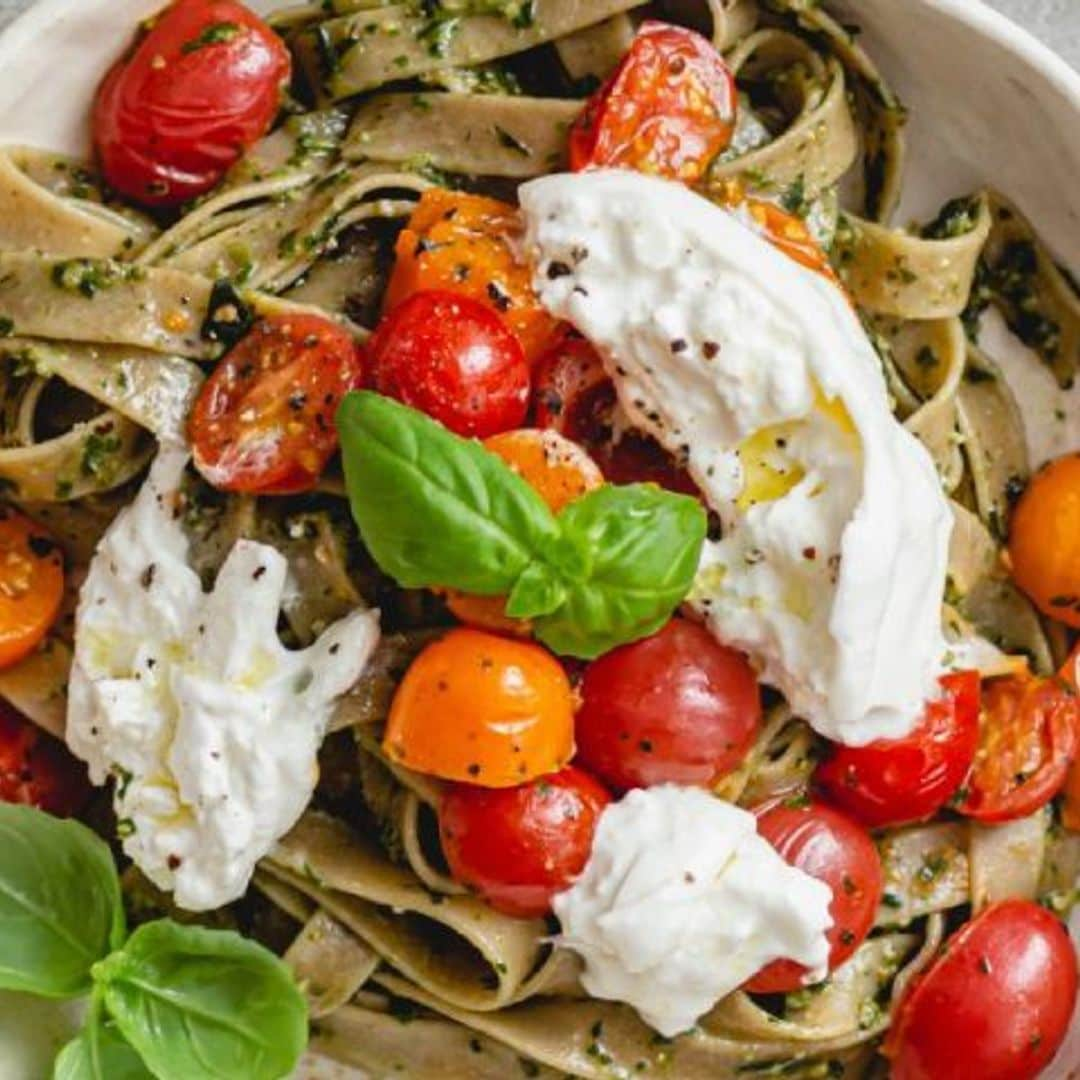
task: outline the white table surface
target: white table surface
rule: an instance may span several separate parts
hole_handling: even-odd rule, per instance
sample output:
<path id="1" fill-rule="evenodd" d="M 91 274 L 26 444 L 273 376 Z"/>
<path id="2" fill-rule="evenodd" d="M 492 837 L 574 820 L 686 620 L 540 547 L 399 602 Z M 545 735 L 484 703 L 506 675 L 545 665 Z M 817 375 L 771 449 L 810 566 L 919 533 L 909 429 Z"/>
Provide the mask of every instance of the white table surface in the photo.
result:
<path id="1" fill-rule="evenodd" d="M 1076 67 L 1080 70 L 1080 0 L 987 0 L 994 6 L 1036 34 L 1058 51 Z M 16 14 L 30 6 L 35 0 L 0 0 L 0 28 L 7 24 Z"/>

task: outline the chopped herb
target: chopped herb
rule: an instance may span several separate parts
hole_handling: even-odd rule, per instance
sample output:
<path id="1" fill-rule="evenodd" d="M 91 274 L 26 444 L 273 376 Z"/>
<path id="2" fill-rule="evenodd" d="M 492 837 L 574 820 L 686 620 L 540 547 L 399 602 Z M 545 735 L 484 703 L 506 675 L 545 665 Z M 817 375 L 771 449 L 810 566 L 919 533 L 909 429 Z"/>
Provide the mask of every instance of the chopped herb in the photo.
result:
<path id="1" fill-rule="evenodd" d="M 802 218 L 806 217 L 811 207 L 811 203 L 806 194 L 804 177 L 801 173 L 785 190 L 780 199 L 783 209 L 789 213 Z"/>
<path id="2" fill-rule="evenodd" d="M 15 325 L 13 320 L 8 317 L 0 316 L 0 337 L 9 337 L 13 335 L 15 331 Z"/>
<path id="3" fill-rule="evenodd" d="M 932 347 L 925 345 L 919 349 L 915 359 L 916 365 L 925 370 L 936 368 L 939 362 L 938 356 Z"/>
<path id="4" fill-rule="evenodd" d="M 197 37 L 185 43 L 181 48 L 181 53 L 186 55 L 200 50 L 211 45 L 231 42 L 243 33 L 243 28 L 236 23 L 228 22 L 217 22 L 207 25 Z"/>
<path id="5" fill-rule="evenodd" d="M 80 294 L 88 299 L 93 299 L 99 291 L 106 290 L 120 283 L 142 280 L 146 274 L 142 268 L 108 259 L 77 258 L 56 263 L 52 269 L 51 278 L 54 285 L 66 291 Z"/>
<path id="6" fill-rule="evenodd" d="M 80 469 L 84 476 L 91 477 L 106 484 L 115 474 L 116 462 L 113 456 L 121 449 L 121 440 L 114 435 L 96 431 L 90 431 L 84 443 Z"/>
<path id="7" fill-rule="evenodd" d="M 894 893 L 886 891 L 882 896 L 882 904 L 887 907 L 894 909 L 898 909 L 903 907 L 903 901 L 901 897 Z"/>
<path id="8" fill-rule="evenodd" d="M 965 235 L 974 229 L 980 213 L 981 199 L 977 196 L 966 196 L 951 200 L 944 205 L 935 219 L 922 228 L 922 236 L 927 239 L 943 240 Z"/>
<path id="9" fill-rule="evenodd" d="M 530 153 L 529 147 L 499 125 L 494 125 L 494 130 L 500 145 L 522 156 L 528 157 Z"/>
<path id="10" fill-rule="evenodd" d="M 220 343 L 227 347 L 231 347 L 249 331 L 254 323 L 254 315 L 251 309 L 242 299 L 231 282 L 225 278 L 215 282 L 212 289 L 207 315 L 201 328 L 201 335 L 204 339 Z"/>

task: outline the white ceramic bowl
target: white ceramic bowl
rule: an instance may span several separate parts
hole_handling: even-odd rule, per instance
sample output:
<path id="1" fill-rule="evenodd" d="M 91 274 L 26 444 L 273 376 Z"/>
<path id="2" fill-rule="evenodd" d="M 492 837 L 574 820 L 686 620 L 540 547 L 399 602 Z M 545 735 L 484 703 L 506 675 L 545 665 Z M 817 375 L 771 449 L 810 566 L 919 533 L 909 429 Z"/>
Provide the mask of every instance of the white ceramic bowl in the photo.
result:
<path id="1" fill-rule="evenodd" d="M 901 219 L 928 214 L 949 197 L 989 184 L 1008 194 L 1027 213 L 1063 263 L 1080 275 L 1080 75 L 1038 41 L 978 0 L 826 0 L 830 9 L 863 26 L 865 43 L 910 109 L 910 153 Z M 137 20 L 158 10 L 165 0 L 40 0 L 0 37 L 0 141 L 32 143 L 77 154 L 88 146 L 88 105 L 100 76 L 125 45 Z M 48 1075 L 52 1051 L 72 1017 L 43 1004 L 0 1000 L 0 1080 L 39 1080 Z M 1046 1075 L 1053 1080 L 1080 1080 L 1080 1014 L 1070 1042 Z M 1053 392 L 1050 378 L 1038 371 L 1024 379 L 1025 404 L 1038 416 L 1040 395 Z M 1073 397 L 1069 445 L 1033 446 L 1038 457 L 1080 447 L 1080 396 Z M 996 358 L 1019 370 L 1027 367 L 1023 358 L 998 333 L 990 343 Z M 251 7 L 264 10 L 282 6 L 282 0 L 249 0 Z"/>

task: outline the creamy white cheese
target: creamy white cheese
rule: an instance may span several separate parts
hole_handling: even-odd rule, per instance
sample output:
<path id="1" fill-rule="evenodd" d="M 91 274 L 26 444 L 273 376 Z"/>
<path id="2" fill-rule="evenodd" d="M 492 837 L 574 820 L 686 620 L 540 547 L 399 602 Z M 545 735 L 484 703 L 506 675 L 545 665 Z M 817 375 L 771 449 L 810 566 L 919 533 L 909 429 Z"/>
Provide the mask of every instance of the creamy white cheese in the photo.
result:
<path id="1" fill-rule="evenodd" d="M 909 733 L 936 686 L 944 644 L 940 622 L 951 517 L 929 454 L 892 416 L 877 356 L 840 289 L 777 251 L 735 215 L 717 207 L 680 185 L 621 170 L 540 178 L 521 189 L 529 252 L 536 261 L 536 286 L 547 310 L 570 321 L 599 348 L 628 417 L 683 459 L 723 524 L 724 538 L 707 546 L 690 601 L 720 639 L 748 652 L 764 680 L 780 689 L 797 712 L 830 739 L 853 745 Z"/>
<path id="2" fill-rule="evenodd" d="M 293 825 L 309 801 L 317 779 L 317 753 L 335 701 L 360 675 L 379 637 L 377 613 L 359 611 L 334 624 L 306 651 L 289 651 L 278 641 L 277 625 L 288 566 L 280 552 L 256 542 L 238 541 L 219 572 L 213 592 L 206 593 L 188 561 L 188 542 L 178 519 L 177 493 L 188 454 L 181 449 L 163 449 L 139 495 L 107 531 L 92 562 L 79 599 L 67 725 L 67 743 L 88 763 L 94 783 L 117 778 L 115 804 L 124 850 L 158 887 L 171 891 L 181 908 L 209 910 L 242 896 L 258 859 Z"/>
<path id="3" fill-rule="evenodd" d="M 554 910 L 562 925 L 561 945 L 577 952 L 584 960 L 583 986 L 592 997 L 627 1002 L 660 1034 L 670 1037 L 688 1029 L 717 1002 L 771 962 L 785 957 L 809 968 L 807 982 L 821 981 L 828 967 L 831 891 L 826 884 L 787 864 L 757 832 L 754 815 L 695 788 L 665 785 L 631 792 L 602 813 L 585 873 L 570 889 L 554 898 Z"/>

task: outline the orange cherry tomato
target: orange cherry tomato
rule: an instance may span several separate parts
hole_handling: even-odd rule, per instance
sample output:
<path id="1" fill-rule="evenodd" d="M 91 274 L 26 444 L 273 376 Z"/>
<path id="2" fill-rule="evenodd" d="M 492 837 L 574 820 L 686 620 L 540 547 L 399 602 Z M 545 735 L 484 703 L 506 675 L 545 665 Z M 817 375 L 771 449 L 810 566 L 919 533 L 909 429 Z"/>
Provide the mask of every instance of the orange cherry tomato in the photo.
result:
<path id="1" fill-rule="evenodd" d="M 423 195 L 396 243 L 396 260 L 383 302 L 387 313 L 417 291 L 447 290 L 479 300 L 498 313 L 519 339 L 528 360 L 532 361 L 542 352 L 562 325 L 541 306 L 532 287 L 532 269 L 515 251 L 524 229 L 517 208 L 491 198 L 441 189 L 429 189 Z"/>
<path id="2" fill-rule="evenodd" d="M 971 772 L 966 782 L 967 795 L 957 808 L 968 816 L 991 823 L 1026 817 L 1042 807 L 1063 788 L 1070 763 L 1075 759 L 1080 728 L 1080 713 L 1075 692 L 1062 681 L 1023 675 L 988 680 L 983 687 L 980 720 L 980 741 Z"/>
<path id="3" fill-rule="evenodd" d="M 9 508 L 0 508 L 0 668 L 10 667 L 22 660 L 40 644 L 57 617 L 62 601 L 64 585 L 63 558 L 59 547 L 47 532 L 27 517 Z"/>
<path id="4" fill-rule="evenodd" d="M 423 650 L 408 670 L 393 699 L 383 745 L 390 760 L 413 770 L 443 778 L 491 788 L 511 787 L 562 768 L 573 755 L 573 693 L 566 673 L 557 660 L 540 646 L 460 627 Z"/>
<path id="5" fill-rule="evenodd" d="M 604 479 L 599 468 L 581 447 L 552 430 L 522 429 L 493 436 L 483 442 L 486 448 L 500 457 L 538 492 L 553 512 L 557 513 L 571 502 L 603 485 Z M 447 590 L 447 603 L 452 613 L 463 622 L 476 627 L 523 636 L 530 634 L 530 625 L 527 621 L 513 619 L 505 615 L 506 596 L 483 597 Z"/>
<path id="6" fill-rule="evenodd" d="M 701 178 L 716 155 L 728 145 L 734 130 L 736 98 L 734 78 L 717 50 L 702 36 L 689 29 L 651 20 L 643 22 L 625 58 L 602 88 L 592 97 L 570 133 L 570 163 L 574 172 L 591 167 L 621 167 L 692 183 Z"/>
<path id="7" fill-rule="evenodd" d="M 1072 627 L 1080 628 L 1080 453 L 1074 453 L 1051 462 L 1035 475 L 1017 505 L 1011 521 L 1009 550 L 1014 580 L 1043 613 Z"/>

